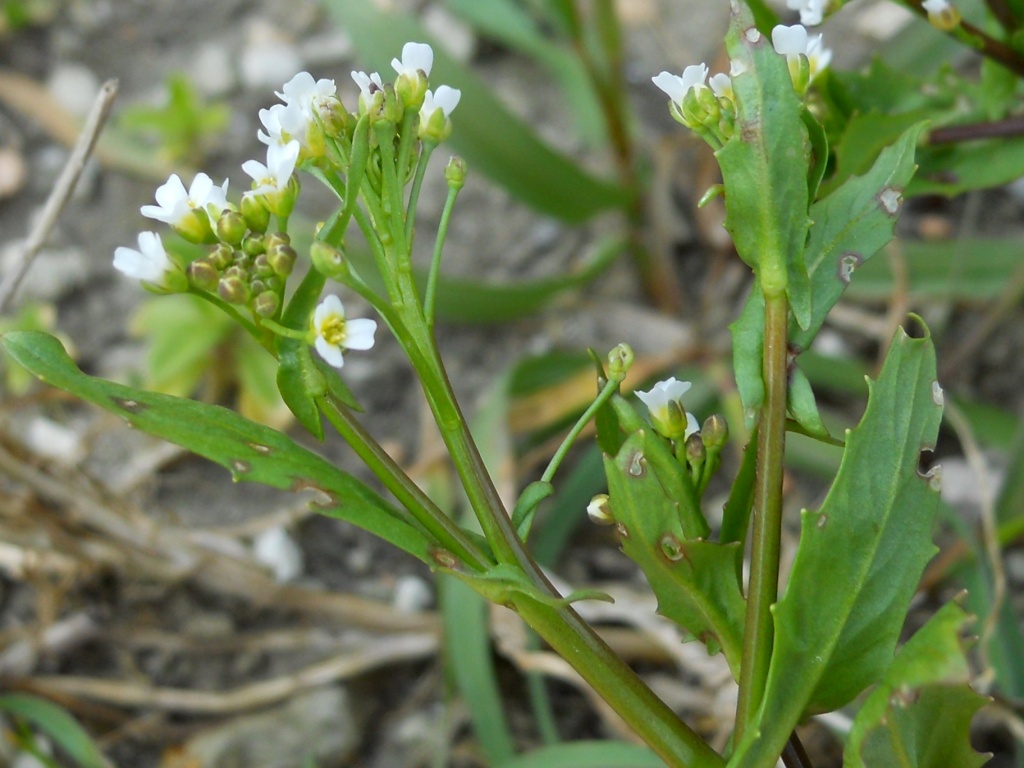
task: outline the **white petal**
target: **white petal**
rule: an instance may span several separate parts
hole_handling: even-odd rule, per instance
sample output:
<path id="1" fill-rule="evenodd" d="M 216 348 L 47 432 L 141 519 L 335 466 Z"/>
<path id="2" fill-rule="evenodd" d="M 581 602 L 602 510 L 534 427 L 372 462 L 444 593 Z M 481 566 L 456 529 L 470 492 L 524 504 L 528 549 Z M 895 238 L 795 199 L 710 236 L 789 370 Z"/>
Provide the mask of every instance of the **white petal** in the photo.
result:
<path id="1" fill-rule="evenodd" d="M 772 31 L 772 42 L 777 53 L 788 56 L 807 53 L 808 38 L 807 31 L 802 25 L 783 26 L 778 24 Z"/>
<path id="2" fill-rule="evenodd" d="M 684 436 L 684 439 L 700 431 L 700 425 L 692 413 L 686 412 L 687 421 L 687 425 Z"/>
<path id="3" fill-rule="evenodd" d="M 261 182 L 270 175 L 269 170 L 266 165 L 254 159 L 245 161 L 241 166 L 244 172 L 257 182 Z"/>
<path id="4" fill-rule="evenodd" d="M 156 190 L 155 197 L 158 204 L 163 208 L 169 210 L 173 209 L 176 205 L 187 200 L 188 194 L 180 177 L 176 174 L 172 174 L 167 181 Z"/>
<path id="5" fill-rule="evenodd" d="M 684 97 L 687 90 L 684 85 L 681 77 L 674 75 L 667 71 L 663 71 L 652 79 L 655 85 L 669 96 L 672 101 L 680 103 Z"/>
<path id="6" fill-rule="evenodd" d="M 732 84 L 731 77 L 725 73 L 718 73 L 710 78 L 709 85 L 716 96 L 721 97 L 732 95 Z"/>
<path id="7" fill-rule="evenodd" d="M 401 62 L 397 59 L 392 59 L 392 66 L 399 75 L 405 74 L 414 75 L 419 71 L 423 71 L 425 75 L 429 76 L 433 61 L 433 52 L 430 45 L 422 43 L 408 42 L 403 46 Z"/>
<path id="8" fill-rule="evenodd" d="M 358 319 L 347 320 L 345 325 L 346 337 L 345 335 L 344 347 L 348 349 L 359 350 L 368 350 L 374 346 L 374 336 L 377 326 L 376 320 L 363 318 L 356 318 Z"/>
<path id="9" fill-rule="evenodd" d="M 205 173 L 199 173 L 193 180 L 189 190 L 188 197 L 191 203 L 198 207 L 204 206 L 214 185 L 212 179 Z"/>
<path id="10" fill-rule="evenodd" d="M 342 351 L 338 346 L 329 344 L 322 336 L 317 336 L 314 343 L 316 350 L 325 361 L 333 367 L 341 368 L 344 362 Z"/>
<path id="11" fill-rule="evenodd" d="M 331 316 L 336 316 L 345 317 L 344 307 L 340 299 L 335 295 L 332 294 L 325 297 L 316 308 L 314 312 L 314 327 L 318 334 L 324 322 Z"/>
<path id="12" fill-rule="evenodd" d="M 684 70 L 681 77 L 681 81 L 686 91 L 703 85 L 709 71 L 707 66 L 704 63 L 687 66 Z"/>
<path id="13" fill-rule="evenodd" d="M 461 91 L 450 87 L 446 85 L 440 85 L 433 95 L 433 101 L 436 108 L 440 108 L 448 118 L 459 102 L 461 97 Z"/>

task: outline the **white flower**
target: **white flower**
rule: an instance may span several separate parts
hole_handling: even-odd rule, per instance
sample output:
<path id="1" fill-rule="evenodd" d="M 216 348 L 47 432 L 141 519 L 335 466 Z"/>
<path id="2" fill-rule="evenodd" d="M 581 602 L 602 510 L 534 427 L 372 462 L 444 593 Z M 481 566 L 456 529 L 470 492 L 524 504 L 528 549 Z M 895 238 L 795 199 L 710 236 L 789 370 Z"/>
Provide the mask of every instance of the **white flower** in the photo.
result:
<path id="1" fill-rule="evenodd" d="M 312 322 L 316 336 L 314 344 L 317 351 L 323 359 L 333 367 L 339 368 L 343 367 L 343 349 L 367 350 L 373 347 L 377 322 L 371 319 L 346 319 L 343 304 L 337 296 L 329 295 L 315 309 Z"/>
<path id="2" fill-rule="evenodd" d="M 280 192 L 286 189 L 296 164 L 300 149 L 298 141 L 290 141 L 286 144 L 272 143 L 268 146 L 266 165 L 256 160 L 249 160 L 242 164 L 242 168 L 254 181 L 256 185 L 252 190 L 252 194 L 265 194 L 275 192 Z"/>
<path id="3" fill-rule="evenodd" d="M 681 108 L 685 97 L 691 89 L 696 90 L 706 87 L 705 82 L 708 75 L 708 69 L 705 63 L 686 66 L 681 76 L 677 76 L 665 71 L 652 78 L 654 84 L 669 96 L 671 100 Z"/>
<path id="4" fill-rule="evenodd" d="M 958 10 L 947 0 L 924 0 L 921 7 L 927 12 L 929 22 L 939 29 L 945 31 L 950 31 L 958 27 L 961 23 L 962 19 Z"/>
<path id="5" fill-rule="evenodd" d="M 360 71 L 354 71 L 350 74 L 360 89 L 359 106 L 363 111 L 372 103 L 374 95 L 377 91 L 383 91 L 384 87 L 379 73 L 375 72 L 368 75 L 364 72 Z"/>
<path id="6" fill-rule="evenodd" d="M 776 52 L 787 57 L 792 67 L 793 63 L 799 61 L 799 55 L 807 56 L 809 67 L 809 80 L 813 80 L 815 76 L 827 67 L 831 60 L 832 54 L 830 50 L 823 47 L 823 39 L 821 33 L 810 39 L 805 27 L 801 25 L 794 25 L 790 26 L 778 25 L 772 30 L 772 41 Z"/>
<path id="7" fill-rule="evenodd" d="M 709 84 L 716 97 L 732 99 L 733 95 L 732 80 L 729 74 L 723 73 L 719 73 L 709 78 Z"/>
<path id="8" fill-rule="evenodd" d="M 334 80 L 326 79 L 315 80 L 310 73 L 304 71 L 298 73 L 287 83 L 283 87 L 282 92 L 275 93 L 287 105 L 295 105 L 310 117 L 316 104 L 323 99 L 332 97 L 336 95 L 336 86 Z"/>
<path id="9" fill-rule="evenodd" d="M 167 275 L 177 269 L 166 253 L 158 233 L 145 231 L 138 234 L 138 250 L 127 247 L 116 247 L 113 266 L 128 277 L 162 286 L 166 284 Z"/>
<path id="10" fill-rule="evenodd" d="M 951 9 L 951 4 L 946 0 L 923 0 L 922 5 L 923 9 L 930 15 L 938 15 Z"/>
<path id="11" fill-rule="evenodd" d="M 442 84 L 435 92 L 427 89 L 420 112 L 420 120 L 423 125 L 428 123 L 437 110 L 441 110 L 445 118 L 449 117 L 460 101 L 461 91 Z"/>
<path id="12" fill-rule="evenodd" d="M 792 10 L 799 10 L 801 23 L 806 26 L 816 26 L 822 23 L 825 10 L 828 4 L 828 0 L 787 0 L 787 7 Z"/>
<path id="13" fill-rule="evenodd" d="M 401 61 L 395 57 L 392 61 L 392 65 L 399 76 L 406 75 L 412 78 L 416 78 L 420 70 L 429 77 L 433 62 L 433 51 L 429 44 L 409 42 L 403 46 Z"/>
<path id="14" fill-rule="evenodd" d="M 156 190 L 155 197 L 159 205 L 146 205 L 141 208 L 142 215 L 158 220 L 173 226 L 183 225 L 186 219 L 193 210 L 205 210 L 209 205 L 222 212 L 227 205 L 226 197 L 228 181 L 224 181 L 221 187 L 215 186 L 211 178 L 206 173 L 198 173 L 187 192 L 178 174 L 172 174 L 167 181 Z"/>
<path id="15" fill-rule="evenodd" d="M 647 406 L 652 422 L 659 433 L 671 439 L 686 438 L 700 429 L 695 417 L 683 408 L 681 399 L 692 386 L 689 382 L 679 381 L 673 377 L 656 383 L 648 392 L 636 391 L 637 397 Z M 685 425 L 681 416 L 685 413 Z"/>

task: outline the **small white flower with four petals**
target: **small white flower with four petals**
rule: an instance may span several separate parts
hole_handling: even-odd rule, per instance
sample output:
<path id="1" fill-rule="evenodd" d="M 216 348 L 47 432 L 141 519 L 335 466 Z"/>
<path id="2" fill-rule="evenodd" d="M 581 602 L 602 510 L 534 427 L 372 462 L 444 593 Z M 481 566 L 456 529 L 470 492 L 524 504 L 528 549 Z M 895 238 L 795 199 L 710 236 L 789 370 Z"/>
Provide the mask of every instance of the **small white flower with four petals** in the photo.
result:
<path id="1" fill-rule="evenodd" d="M 316 334 L 314 344 L 317 351 L 324 360 L 333 367 L 340 368 L 344 365 L 343 349 L 367 350 L 373 347 L 377 322 L 367 318 L 347 319 L 342 302 L 336 295 L 328 295 L 315 309 L 312 320 L 313 330 Z"/>
<path id="2" fill-rule="evenodd" d="M 429 76 L 433 62 L 433 52 L 430 45 L 423 43 L 408 42 L 403 47 L 401 60 L 394 58 L 391 64 L 399 77 L 404 75 L 413 78 L 417 77 L 421 70 L 425 76 Z"/>
<path id="3" fill-rule="evenodd" d="M 263 164 L 256 160 L 249 160 L 242 164 L 242 169 L 254 180 L 255 186 L 251 193 L 255 195 L 281 192 L 285 190 L 294 171 L 300 150 L 300 144 L 296 141 L 290 141 L 284 145 L 273 143 L 268 146 L 267 155 L 267 163 Z"/>
<path id="4" fill-rule="evenodd" d="M 158 205 L 148 205 L 140 207 L 142 215 L 176 227 L 187 225 L 187 220 L 194 210 L 205 211 L 209 205 L 219 212 L 224 210 L 227 206 L 226 196 L 228 184 L 226 179 L 220 187 L 215 186 L 211 178 L 206 173 L 198 173 L 187 191 L 178 174 L 172 174 L 167 181 L 156 190 L 155 197 Z"/>
<path id="5" fill-rule="evenodd" d="M 686 438 L 700 430 L 699 424 L 693 415 L 685 411 L 680 400 L 692 386 L 690 382 L 680 381 L 672 377 L 657 383 L 648 391 L 635 391 L 636 396 L 647 406 L 653 424 L 658 433 L 667 438 L 672 439 Z"/>
<path id="6" fill-rule="evenodd" d="M 442 84 L 436 91 L 427 90 L 419 113 L 420 123 L 420 136 L 438 142 L 442 141 L 450 132 L 449 117 L 460 101 L 461 91 Z"/>

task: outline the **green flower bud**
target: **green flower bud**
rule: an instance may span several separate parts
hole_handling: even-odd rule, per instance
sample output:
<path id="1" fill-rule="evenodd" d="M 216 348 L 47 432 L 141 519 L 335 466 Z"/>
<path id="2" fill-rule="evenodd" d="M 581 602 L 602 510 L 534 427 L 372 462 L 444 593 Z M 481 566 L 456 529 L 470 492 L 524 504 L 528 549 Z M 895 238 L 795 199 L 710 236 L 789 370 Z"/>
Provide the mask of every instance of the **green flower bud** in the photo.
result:
<path id="1" fill-rule="evenodd" d="M 629 345 L 622 343 L 614 348 L 608 355 L 609 366 L 608 371 L 610 380 L 622 381 L 633 363 L 635 357 L 633 351 Z"/>
<path id="2" fill-rule="evenodd" d="M 237 246 L 241 243 L 247 232 L 248 227 L 244 217 L 238 211 L 227 210 L 222 213 L 217 222 L 216 228 L 217 236 L 222 242 Z"/>
<path id="3" fill-rule="evenodd" d="M 199 259 L 188 265 L 187 272 L 188 279 L 193 287 L 210 292 L 216 291 L 220 277 L 220 272 L 209 258 Z"/>
<path id="4" fill-rule="evenodd" d="M 258 277 L 268 277 L 274 274 L 274 270 L 270 263 L 269 258 L 267 254 L 259 254 L 253 261 L 253 270 Z"/>
<path id="5" fill-rule="evenodd" d="M 350 273 L 349 266 L 342 251 L 321 240 L 315 240 L 310 249 L 311 262 L 316 270 L 326 277 L 340 281 L 344 281 Z"/>
<path id="6" fill-rule="evenodd" d="M 226 276 L 220 280 L 217 286 L 217 291 L 220 297 L 225 301 L 231 304 L 244 305 L 248 302 L 250 295 L 249 289 L 245 281 L 235 274 L 230 276 Z"/>
<path id="7" fill-rule="evenodd" d="M 256 296 L 253 305 L 253 311 L 258 315 L 262 317 L 269 318 L 276 315 L 280 306 L 280 298 L 277 293 L 268 290 L 260 293 Z"/>
<path id="8" fill-rule="evenodd" d="M 452 156 L 449 161 L 445 169 L 445 178 L 450 189 L 461 190 L 465 183 L 467 171 L 467 164 L 460 156 Z"/>
<path id="9" fill-rule="evenodd" d="M 700 433 L 702 439 L 709 452 L 715 452 L 720 450 L 727 443 L 729 431 L 727 423 L 721 415 L 715 414 L 705 420 Z"/>
<path id="10" fill-rule="evenodd" d="M 254 234 L 246 237 L 241 244 L 242 251 L 248 256 L 253 257 L 264 253 L 266 249 L 264 237 L 258 234 Z"/>
<path id="11" fill-rule="evenodd" d="M 282 232 L 275 232 L 267 234 L 264 240 L 265 248 L 268 252 L 278 246 L 291 244 L 290 236 L 286 233 Z"/>
<path id="12" fill-rule="evenodd" d="M 255 233 L 262 233 L 266 231 L 270 221 L 270 212 L 264 204 L 254 196 L 250 195 L 243 195 L 241 199 L 240 208 L 241 213 L 249 229 Z"/>
<path id="13" fill-rule="evenodd" d="M 282 277 L 288 277 L 291 273 L 294 267 L 297 257 L 296 251 L 288 245 L 279 245 L 267 251 L 266 258 L 273 272 Z"/>
<path id="14" fill-rule="evenodd" d="M 686 452 L 688 462 L 693 466 L 701 466 L 706 458 L 707 451 L 700 433 L 695 433 L 686 438 L 685 446 Z"/>
<path id="15" fill-rule="evenodd" d="M 351 116 L 337 97 L 325 97 L 318 102 L 317 114 L 326 135 L 334 139 L 344 139 L 349 129 L 349 125 L 352 120 Z"/>
<path id="16" fill-rule="evenodd" d="M 222 271 L 232 264 L 235 251 L 229 244 L 221 243 L 214 247 L 210 252 L 207 258 L 210 262 L 218 271 Z"/>

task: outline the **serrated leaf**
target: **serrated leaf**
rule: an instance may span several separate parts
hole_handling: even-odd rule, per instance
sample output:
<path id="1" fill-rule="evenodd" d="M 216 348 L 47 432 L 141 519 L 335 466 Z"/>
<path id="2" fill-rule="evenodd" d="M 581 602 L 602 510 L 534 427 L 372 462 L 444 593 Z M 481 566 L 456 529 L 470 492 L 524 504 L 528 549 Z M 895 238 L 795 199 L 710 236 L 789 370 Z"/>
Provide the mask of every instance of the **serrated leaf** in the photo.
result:
<path id="1" fill-rule="evenodd" d="M 975 768 L 986 762 L 986 757 L 974 751 L 969 740 L 971 718 L 987 699 L 969 688 L 970 673 L 960 635 L 970 618 L 957 603 L 947 603 L 900 650 L 881 683 L 865 701 L 854 721 L 844 752 L 844 768 L 870 768 L 874 766 L 899 766 L 909 768 Z"/>
<path id="2" fill-rule="evenodd" d="M 855 269 L 872 257 L 892 239 L 894 227 L 902 205 L 902 195 L 915 170 L 914 160 L 916 141 L 925 125 L 918 123 L 906 130 L 894 143 L 883 150 L 867 173 L 847 180 L 843 185 L 811 207 L 810 215 L 812 222 L 805 251 L 806 265 L 811 278 L 812 308 L 810 323 L 804 330 L 792 323 L 789 341 L 801 350 L 809 347 L 829 312 L 838 300 L 853 276 Z"/>
<path id="3" fill-rule="evenodd" d="M 453 114 L 454 129 L 449 142 L 467 161 L 471 168 L 478 169 L 530 206 L 566 221 L 582 221 L 605 209 L 625 206 L 630 198 L 627 190 L 618 184 L 593 176 L 572 160 L 541 141 L 531 127 L 510 111 L 495 94 L 495 89 L 482 81 L 468 68 L 446 53 L 444 46 L 433 44 L 434 64 L 431 74 L 432 82 L 445 83 L 460 90 L 462 95 L 458 110 Z M 382 10 L 366 0 L 326 0 L 326 10 L 349 32 L 362 62 L 381 72 L 384 80 L 392 80 L 391 58 L 397 56 L 406 41 L 433 42 L 432 37 L 411 15 Z"/>
<path id="4" fill-rule="evenodd" d="M 646 456 L 644 434 L 639 432 L 629 436 L 616 458 L 605 456 L 605 470 L 608 481 L 610 511 L 622 533 L 622 551 L 642 568 L 659 602 L 659 611 L 705 644 L 710 653 L 723 652 L 734 674 L 738 676 L 741 653 L 745 605 L 740 588 L 738 563 L 743 551 L 738 543 L 720 544 L 698 540 L 687 540 L 681 523 L 677 501 L 665 492 Z"/>
<path id="5" fill-rule="evenodd" d="M 943 408 L 935 391 L 935 351 L 929 338 L 913 339 L 900 328 L 895 337 L 878 380 L 871 383 L 868 406 L 860 424 L 848 434 L 841 468 L 820 510 L 803 512 L 800 542 L 785 594 L 774 608 L 775 640 L 762 706 L 730 766 L 764 765 L 780 753 L 786 737 L 805 714 L 835 710 L 880 678 L 890 664 L 908 606 L 925 564 L 936 551 L 930 534 L 939 498 L 929 478 L 919 475 L 920 451 L 934 447 Z"/>
<path id="6" fill-rule="evenodd" d="M 740 257 L 758 273 L 764 285 L 786 284 L 791 309 L 802 328 L 810 321 L 811 301 L 810 286 L 803 258 L 808 226 L 808 181 L 804 174 L 810 156 L 810 143 L 804 120 L 804 107 L 793 88 L 785 58 L 776 53 L 769 38 L 757 31 L 745 3 L 736 3 L 727 38 L 730 59 L 744 66 L 744 71 L 732 79 L 736 105 L 735 134 L 716 153 L 726 190 L 726 224 Z"/>
<path id="7" fill-rule="evenodd" d="M 399 511 L 361 482 L 338 469 L 318 455 L 298 445 L 282 433 L 250 421 L 222 407 L 131 388 L 81 373 L 55 338 L 39 332 L 11 332 L 0 339 L 9 354 L 43 381 L 122 417 L 138 429 L 177 444 L 228 469 L 236 481 L 254 482 L 292 491 L 313 490 L 326 494 L 327 500 L 314 502 L 321 513 L 344 520 L 363 528 L 433 566 L 436 562 L 430 553 L 432 542 Z"/>

